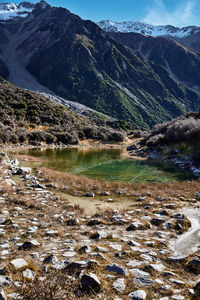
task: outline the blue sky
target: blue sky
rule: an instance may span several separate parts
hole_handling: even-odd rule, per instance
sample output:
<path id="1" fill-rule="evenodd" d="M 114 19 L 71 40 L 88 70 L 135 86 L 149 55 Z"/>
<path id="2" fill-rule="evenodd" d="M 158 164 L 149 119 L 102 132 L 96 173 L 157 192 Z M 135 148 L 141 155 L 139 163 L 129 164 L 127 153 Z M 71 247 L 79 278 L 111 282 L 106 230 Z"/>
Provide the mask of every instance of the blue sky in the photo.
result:
<path id="1" fill-rule="evenodd" d="M 142 21 L 155 25 L 165 25 L 169 24 L 177 26 L 200 25 L 200 0 L 59 0 L 47 0 L 48 3 L 55 6 L 61 6 L 65 7 L 75 14 L 77 14 L 84 19 L 90 19 L 94 21 L 99 21 L 103 19 L 109 19 L 113 21 L 125 21 L 129 20 Z M 0 3 L 7 2 L 12 2 L 19 3 L 23 1 L 13 0 L 12 1 L 0 0 Z M 33 0 L 32 2 L 39 2 Z"/>

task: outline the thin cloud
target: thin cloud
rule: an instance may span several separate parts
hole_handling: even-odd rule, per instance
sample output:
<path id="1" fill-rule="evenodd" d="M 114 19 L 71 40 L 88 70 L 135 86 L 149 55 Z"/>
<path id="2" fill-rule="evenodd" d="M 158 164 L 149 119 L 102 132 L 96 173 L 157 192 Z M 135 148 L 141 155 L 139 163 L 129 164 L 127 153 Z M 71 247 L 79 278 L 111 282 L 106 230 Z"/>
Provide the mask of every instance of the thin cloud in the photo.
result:
<path id="1" fill-rule="evenodd" d="M 195 14 L 195 6 L 196 2 L 195 0 L 185 1 L 181 1 L 181 4 L 177 5 L 174 10 L 170 10 L 165 4 L 163 0 L 153 0 L 153 4 L 150 9 L 148 7 L 148 12 L 146 16 L 143 21 L 150 24 L 155 25 L 172 25 L 181 27 L 185 26 L 192 25 L 199 23 L 199 20 L 197 23 L 197 18 Z"/>

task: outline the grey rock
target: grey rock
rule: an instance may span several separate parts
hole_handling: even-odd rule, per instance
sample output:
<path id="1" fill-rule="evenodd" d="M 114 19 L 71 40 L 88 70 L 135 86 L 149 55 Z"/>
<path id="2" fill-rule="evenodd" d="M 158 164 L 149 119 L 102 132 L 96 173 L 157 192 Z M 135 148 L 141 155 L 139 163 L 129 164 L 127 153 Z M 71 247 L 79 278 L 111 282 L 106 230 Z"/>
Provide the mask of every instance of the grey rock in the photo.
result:
<path id="1" fill-rule="evenodd" d="M 128 243 L 129 246 L 138 247 L 141 245 L 137 242 L 132 240 L 131 239 Z"/>
<path id="2" fill-rule="evenodd" d="M 30 270 L 31 269 L 25 269 L 27 270 L 23 271 L 23 277 L 29 280 L 33 280 L 35 276 L 35 275 L 34 271 Z"/>
<path id="3" fill-rule="evenodd" d="M 132 145 L 127 147 L 127 151 L 132 151 L 137 149 L 136 145 Z"/>
<path id="4" fill-rule="evenodd" d="M 73 273 L 79 272 L 85 268 L 86 268 L 88 264 L 86 263 L 88 262 L 82 261 L 74 261 L 70 263 L 69 263 L 66 268 L 70 273 L 71 274 L 75 274 Z"/>
<path id="5" fill-rule="evenodd" d="M 186 284 L 183 282 L 183 281 L 172 278 L 170 278 L 169 281 L 174 284 L 178 285 L 182 285 L 181 286 Z"/>
<path id="6" fill-rule="evenodd" d="M 198 275 L 200 274 L 200 260 L 198 259 L 193 259 L 189 261 L 187 267 L 189 270 L 190 271 Z"/>
<path id="7" fill-rule="evenodd" d="M 92 192 L 88 192 L 88 194 L 87 192 L 85 196 L 88 197 L 92 197 L 90 198 L 95 197 L 95 194 Z"/>
<path id="8" fill-rule="evenodd" d="M 8 276 L 0 275 L 0 287 L 10 286 L 13 282 L 12 278 Z"/>
<path id="9" fill-rule="evenodd" d="M 16 175 L 21 175 L 30 174 L 32 171 L 32 169 L 28 167 L 21 167 L 19 168 L 18 168 L 15 174 Z"/>
<path id="10" fill-rule="evenodd" d="M 24 242 L 21 246 L 18 247 L 18 250 L 30 250 L 34 248 L 39 246 L 41 244 L 39 243 L 38 242 L 34 240 L 35 241 L 28 241 Z"/>
<path id="11" fill-rule="evenodd" d="M 0 289 L 0 300 L 7 300 L 7 297 L 4 292 L 3 289 Z"/>
<path id="12" fill-rule="evenodd" d="M 123 267 L 116 264 L 110 264 L 106 266 L 106 269 L 107 271 L 115 273 L 119 275 L 123 275 L 127 276 L 128 274 L 128 273 L 127 269 Z"/>
<path id="13" fill-rule="evenodd" d="M 149 273 L 152 274 L 156 272 L 160 273 L 163 272 L 164 268 L 165 268 L 164 265 L 160 264 L 151 264 L 145 267 L 145 271 L 151 272 Z"/>
<path id="14" fill-rule="evenodd" d="M 125 283 L 124 278 L 119 278 L 115 280 L 113 284 L 113 288 L 117 291 L 121 293 L 123 293 L 125 289 Z"/>
<path id="15" fill-rule="evenodd" d="M 102 224 L 102 221 L 97 219 L 91 219 L 87 224 L 87 226 L 93 226 Z"/>
<path id="16" fill-rule="evenodd" d="M 131 300 L 145 300 L 147 296 L 145 291 L 141 290 L 136 290 L 138 291 L 135 291 L 131 293 L 128 295 Z"/>
<path id="17" fill-rule="evenodd" d="M 111 194 L 109 192 L 105 191 L 100 195 L 105 196 L 109 196 Z"/>
<path id="18" fill-rule="evenodd" d="M 80 224 L 80 222 L 78 218 L 73 218 L 75 219 L 71 219 L 67 221 L 67 225 L 71 226 L 75 226 Z"/>
<path id="19" fill-rule="evenodd" d="M 142 276 L 138 277 L 133 280 L 134 284 L 142 286 L 151 286 L 153 283 L 153 281 L 150 277 L 146 276 Z"/>
<path id="20" fill-rule="evenodd" d="M 90 253 L 91 251 L 91 250 L 90 246 L 86 245 L 82 246 L 78 251 L 78 253 L 82 254 L 86 253 Z"/>
<path id="21" fill-rule="evenodd" d="M 44 257 L 43 264 L 54 264 L 58 262 L 58 258 L 53 254 L 50 254 L 50 255 L 45 258 Z"/>
<path id="22" fill-rule="evenodd" d="M 103 231 L 98 231 L 92 234 L 91 237 L 93 239 L 102 239 L 107 238 L 109 234 L 105 231 L 101 230 Z"/>
<path id="23" fill-rule="evenodd" d="M 159 218 L 152 218 L 151 223 L 156 226 L 159 226 L 163 224 L 164 222 L 165 224 L 165 219 Z"/>
<path id="24" fill-rule="evenodd" d="M 138 269 L 130 269 L 130 271 L 133 275 L 137 276 L 141 276 L 150 277 L 150 274 L 148 272 L 142 271 Z"/>
<path id="25" fill-rule="evenodd" d="M 18 270 L 19 269 L 20 269 L 24 268 L 28 266 L 28 263 L 22 258 L 17 258 L 19 259 L 15 259 L 10 262 L 13 267 Z"/>
<path id="26" fill-rule="evenodd" d="M 81 284 L 83 289 L 86 290 L 98 291 L 97 292 L 100 290 L 101 284 L 99 279 L 95 274 L 91 273 L 87 274 L 84 274 L 81 279 Z"/>
<path id="27" fill-rule="evenodd" d="M 188 257 L 189 256 L 181 255 L 177 255 L 179 256 L 174 256 L 168 257 L 168 261 L 174 263 L 179 263 L 177 264 L 181 263 L 185 263 Z"/>
<path id="28" fill-rule="evenodd" d="M 184 220 L 185 218 L 185 216 L 184 215 L 180 213 L 175 213 L 177 214 L 173 214 L 172 217 L 173 218 L 177 219 L 178 220 Z"/>
<path id="29" fill-rule="evenodd" d="M 138 222 L 135 222 L 131 224 L 126 228 L 126 231 L 131 231 L 144 229 L 144 228 L 143 224 Z"/>
<path id="30" fill-rule="evenodd" d="M 97 252 L 99 252 L 106 253 L 110 251 L 108 249 L 103 247 L 97 246 L 95 250 Z"/>

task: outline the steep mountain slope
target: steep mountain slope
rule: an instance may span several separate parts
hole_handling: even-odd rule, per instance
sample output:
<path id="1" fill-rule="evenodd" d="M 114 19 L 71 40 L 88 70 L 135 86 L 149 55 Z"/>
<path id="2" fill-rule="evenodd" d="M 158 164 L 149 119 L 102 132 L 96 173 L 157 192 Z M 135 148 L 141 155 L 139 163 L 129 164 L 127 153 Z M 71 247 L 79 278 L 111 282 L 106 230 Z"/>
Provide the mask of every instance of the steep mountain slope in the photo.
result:
<path id="1" fill-rule="evenodd" d="M 169 25 L 165 26 L 159 25 L 161 26 L 155 26 L 141 22 L 128 21 L 120 22 L 113 22 L 108 20 L 104 20 L 97 23 L 97 25 L 101 27 L 104 31 L 112 33 L 139 33 L 143 35 L 155 37 L 164 37 L 170 39 L 175 40 L 179 42 L 183 45 L 194 51 L 200 51 L 200 27 L 195 26 L 191 26 L 180 28 Z"/>
<path id="2" fill-rule="evenodd" d="M 42 142 L 45 142 L 49 144 L 54 143 L 73 144 L 77 144 L 79 139 L 84 139 L 91 138 L 104 141 L 122 141 L 126 137 L 122 132 L 118 132 L 105 125 L 107 123 L 97 119 L 98 120 L 94 120 L 102 125 L 98 126 L 91 120 L 81 116 L 73 112 L 69 109 L 52 101 L 37 93 L 28 91 L 13 85 L 0 78 L 0 143 L 25 143 L 23 142 L 35 144 Z"/>
<path id="3" fill-rule="evenodd" d="M 200 54 L 187 49 L 188 48 L 184 47 L 178 42 L 160 37 L 156 38 L 139 34 L 131 33 L 111 33 L 111 36 L 123 44 L 135 50 L 145 59 L 153 64 L 152 66 L 159 76 L 162 76 L 162 81 L 167 77 L 162 75 L 160 71 L 161 70 L 160 66 L 163 66 L 168 73 L 177 81 L 183 85 L 187 86 L 200 91 Z"/>
<path id="4" fill-rule="evenodd" d="M 0 23 L 0 58 L 8 69 L 7 77 L 10 81 L 22 87 L 48 93 L 53 92 L 65 98 L 82 103 L 94 109 L 117 118 L 122 119 L 147 127 L 180 115 L 189 110 L 200 110 L 200 97 L 199 93 L 178 82 L 164 65 L 152 60 L 150 63 L 136 52 L 118 42 L 100 29 L 97 25 L 90 21 L 85 21 L 63 8 L 51 7 L 43 1 L 33 7 L 33 11 L 23 18 L 11 18 Z"/>

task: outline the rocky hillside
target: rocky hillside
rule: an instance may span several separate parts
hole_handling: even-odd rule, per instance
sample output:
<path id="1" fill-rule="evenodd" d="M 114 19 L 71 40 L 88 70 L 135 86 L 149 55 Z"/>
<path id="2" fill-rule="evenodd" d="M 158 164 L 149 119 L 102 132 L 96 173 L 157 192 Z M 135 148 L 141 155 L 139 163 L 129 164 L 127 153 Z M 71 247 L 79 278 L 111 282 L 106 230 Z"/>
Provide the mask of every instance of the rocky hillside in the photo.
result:
<path id="1" fill-rule="evenodd" d="M 158 125 L 141 139 L 140 144 L 140 150 L 147 156 L 152 159 L 156 159 L 160 160 L 171 161 L 177 165 L 181 168 L 191 172 L 196 176 L 200 176 L 200 113 L 190 113 L 186 115 L 173 120 L 164 124 Z"/>
<path id="2" fill-rule="evenodd" d="M 123 141 L 125 135 L 106 126 L 106 121 L 97 118 L 93 122 L 89 119 L 72 112 L 71 110 L 61 105 L 57 104 L 40 94 L 19 88 L 9 83 L 4 80 L 0 79 L 0 143 L 25 143 L 36 144 L 41 143 L 54 144 L 77 144 L 79 139 L 85 139 L 89 138 L 104 141 Z M 98 123 L 102 126 L 97 126 L 94 122 Z M 114 122 L 116 128 L 119 125 Z"/>
<path id="3" fill-rule="evenodd" d="M 149 62 L 154 70 L 162 79 L 168 89 L 175 89 L 174 94 L 177 89 L 170 78 L 170 77 L 180 84 L 198 91 L 200 91 L 200 83 L 199 79 L 200 73 L 200 54 L 190 50 L 181 44 L 176 41 L 160 37 L 155 38 L 150 36 L 145 36 L 140 34 L 134 33 L 112 33 L 111 36 L 121 43 L 125 45 L 138 52 L 143 58 Z"/>
<path id="4" fill-rule="evenodd" d="M 0 151 L 0 193 L 1 255 L 0 296 L 2 300 L 19 298 L 25 300 L 34 300 L 49 299 L 53 300 L 76 299 L 128 299 L 132 300 L 141 299 L 145 300 L 166 298 L 177 299 L 199 299 L 200 292 L 199 273 L 199 251 L 196 236 L 199 231 L 199 184 L 194 182 L 187 182 L 183 184 L 165 185 L 141 185 L 126 185 L 120 190 L 118 185 L 100 182 L 83 180 L 73 177 L 74 193 L 84 199 L 81 203 L 86 203 L 85 208 L 75 205 L 68 200 L 73 198 L 69 195 L 70 181 L 64 177 L 69 174 L 56 175 L 51 181 L 47 180 L 45 171 L 37 169 L 36 173 L 29 168 L 21 167 L 17 159 L 11 159 L 4 153 Z M 116 207 L 119 203 L 128 201 L 133 203 L 129 206 L 125 205 L 123 209 L 117 211 Z M 94 211 L 90 211 L 89 199 L 97 204 Z M 180 235 L 192 226 L 192 228 L 185 237 Z M 192 225 L 187 216 L 191 217 Z M 26 158 L 26 164 L 31 162 Z M 50 170 L 51 176 L 54 171 Z"/>
<path id="5" fill-rule="evenodd" d="M 22 87 L 43 92 L 54 93 L 70 100 L 79 102 L 99 111 L 110 115 L 116 118 L 125 120 L 144 127 L 151 127 L 157 123 L 165 121 L 191 110 L 196 110 L 200 109 L 199 93 L 187 87 L 181 82 L 176 80 L 166 67 L 156 62 L 149 62 L 136 52 L 120 43 L 101 30 L 97 25 L 90 21 L 85 21 L 63 8 L 52 7 L 41 2 L 27 16 L 22 18 L 12 18 L 0 23 L 0 57 L 7 69 L 4 76 L 10 81 Z M 192 65 L 189 54 L 186 62 Z M 179 60 L 174 63 L 179 65 Z"/>

